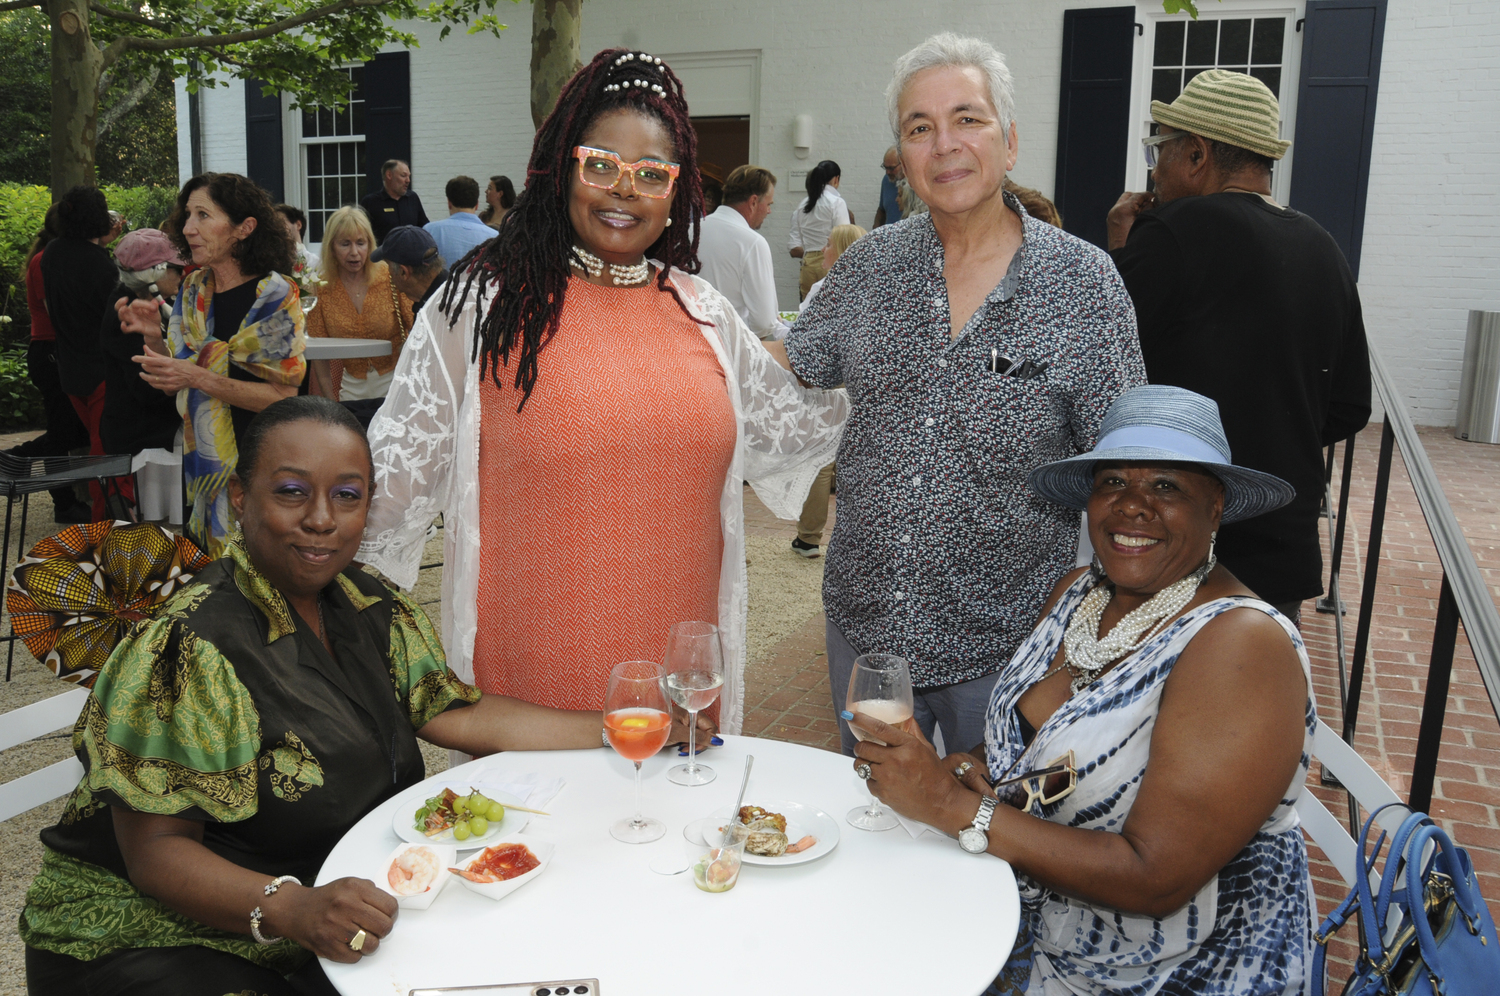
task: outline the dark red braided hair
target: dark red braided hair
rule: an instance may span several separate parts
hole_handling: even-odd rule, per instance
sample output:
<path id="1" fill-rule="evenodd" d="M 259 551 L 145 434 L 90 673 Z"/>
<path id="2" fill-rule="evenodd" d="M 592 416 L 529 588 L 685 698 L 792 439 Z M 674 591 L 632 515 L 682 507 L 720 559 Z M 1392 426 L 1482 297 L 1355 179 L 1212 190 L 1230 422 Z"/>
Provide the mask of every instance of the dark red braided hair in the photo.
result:
<path id="1" fill-rule="evenodd" d="M 563 86 L 554 109 L 536 134 L 524 189 L 502 222 L 497 236 L 456 263 L 452 271 L 465 277 L 449 282 L 440 304 L 451 321 L 458 314 L 478 280 L 478 301 L 492 293 L 493 300 L 476 329 L 472 356 L 481 363 L 480 377 L 489 376 L 502 388 L 500 369 L 508 366 L 511 352 L 519 340 L 520 354 L 514 383 L 522 392 L 521 411 L 536 382 L 540 349 L 558 329 L 569 277 L 575 235 L 569 216 L 570 191 L 575 168 L 572 153 L 594 121 L 603 114 L 626 107 L 658 120 L 668 132 L 680 169 L 670 209 L 671 223 L 645 255 L 666 264 L 657 283 L 688 310 L 667 278 L 671 267 L 691 274 L 699 271 L 697 226 L 691 222 L 703 215 L 703 200 L 696 158 L 696 138 L 679 78 L 660 60 L 625 48 L 602 51 Z"/>

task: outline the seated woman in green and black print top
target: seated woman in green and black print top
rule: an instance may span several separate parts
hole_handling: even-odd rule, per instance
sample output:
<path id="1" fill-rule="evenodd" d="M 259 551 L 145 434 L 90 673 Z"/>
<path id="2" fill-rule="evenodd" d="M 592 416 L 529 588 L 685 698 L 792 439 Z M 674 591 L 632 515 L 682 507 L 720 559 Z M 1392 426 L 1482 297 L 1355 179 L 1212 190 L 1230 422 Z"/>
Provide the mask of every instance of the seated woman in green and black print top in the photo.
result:
<path id="1" fill-rule="evenodd" d="M 560 711 L 478 691 L 452 675 L 431 625 L 417 604 L 350 565 L 363 532 L 373 482 L 369 450 L 359 426 L 339 403 L 314 396 L 280 400 L 255 417 L 240 445 L 240 472 L 229 484 L 243 532 L 215 562 L 123 641 L 99 675 L 74 732 L 74 745 L 87 770 L 58 824 L 41 833 L 47 852 L 20 919 L 30 992 L 204 996 L 333 992 L 313 954 L 348 963 L 373 952 L 393 925 L 397 901 L 364 879 L 346 878 L 312 889 L 282 877 L 313 883 L 325 857 L 349 828 L 380 803 L 421 780 L 425 769 L 416 738 L 479 755 L 507 749 L 600 747 L 602 713 Z"/>

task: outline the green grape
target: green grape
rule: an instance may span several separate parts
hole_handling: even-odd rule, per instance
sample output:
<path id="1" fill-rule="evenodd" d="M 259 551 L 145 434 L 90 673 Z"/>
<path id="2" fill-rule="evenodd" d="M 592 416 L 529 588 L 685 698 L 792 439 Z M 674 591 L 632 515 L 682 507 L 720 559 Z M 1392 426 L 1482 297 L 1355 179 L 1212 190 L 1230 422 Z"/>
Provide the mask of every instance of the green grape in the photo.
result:
<path id="1" fill-rule="evenodd" d="M 475 792 L 469 796 L 464 800 L 469 811 L 473 813 L 483 813 L 487 811 L 488 800 L 477 792 Z"/>
<path id="2" fill-rule="evenodd" d="M 468 799 L 465 797 L 458 797 L 451 802 L 451 807 L 456 816 L 461 816 L 469 810 Z"/>
<path id="3" fill-rule="evenodd" d="M 489 830 L 489 821 L 484 817 L 475 815 L 471 817 L 468 823 L 468 830 L 476 836 L 483 836 Z"/>
<path id="4" fill-rule="evenodd" d="M 461 821 L 453 826 L 453 832 L 455 839 L 461 841 L 467 839 L 471 833 L 470 823 Z"/>
<path id="5" fill-rule="evenodd" d="M 493 822 L 497 822 L 504 819 L 506 811 L 504 805 L 496 801 L 491 800 L 489 804 L 487 815 L 489 820 Z"/>

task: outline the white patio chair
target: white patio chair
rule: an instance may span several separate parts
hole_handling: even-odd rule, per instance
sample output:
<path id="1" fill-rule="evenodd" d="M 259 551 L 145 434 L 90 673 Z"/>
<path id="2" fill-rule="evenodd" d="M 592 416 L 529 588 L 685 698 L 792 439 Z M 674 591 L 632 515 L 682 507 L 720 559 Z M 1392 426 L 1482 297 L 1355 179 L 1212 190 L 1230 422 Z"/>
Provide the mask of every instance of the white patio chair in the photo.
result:
<path id="1" fill-rule="evenodd" d="M 1314 756 L 1353 796 L 1368 813 L 1390 803 L 1403 802 L 1390 787 L 1336 732 L 1320 719 L 1314 737 Z M 1357 843 L 1339 817 L 1334 815 L 1311 791 L 1304 791 L 1295 806 L 1305 832 L 1325 854 L 1349 886 L 1353 888 L 1362 860 Z M 1403 805 L 1381 812 L 1376 824 L 1390 832 L 1397 830 L 1409 812 Z M 1379 883 L 1377 875 L 1373 880 L 1377 888 Z"/>
<path id="2" fill-rule="evenodd" d="M 89 693 L 88 689 L 75 686 L 67 691 L 0 716 L 0 752 L 14 746 L 75 723 Z M 69 793 L 83 775 L 83 766 L 74 756 L 0 785 L 0 822 Z"/>

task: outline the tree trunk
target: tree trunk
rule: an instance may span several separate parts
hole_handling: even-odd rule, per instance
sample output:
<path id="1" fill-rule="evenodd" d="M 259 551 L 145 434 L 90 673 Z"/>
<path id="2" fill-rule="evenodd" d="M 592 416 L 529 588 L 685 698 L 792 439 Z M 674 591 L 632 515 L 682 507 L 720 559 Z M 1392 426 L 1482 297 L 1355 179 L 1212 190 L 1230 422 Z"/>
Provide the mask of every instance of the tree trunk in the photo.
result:
<path id="1" fill-rule="evenodd" d="M 51 184 L 54 200 L 77 184 L 93 185 L 97 183 L 95 168 L 96 126 L 98 107 L 97 88 L 103 65 L 102 53 L 92 40 L 89 30 L 89 10 L 87 0 L 47 0 L 46 6 L 51 26 L 52 69 L 51 146 Z"/>
<path id="2" fill-rule="evenodd" d="M 531 109 L 534 125 L 539 128 L 554 107 L 561 89 L 568 79 L 581 67 L 580 46 L 581 0 L 534 0 L 531 69 Z"/>

